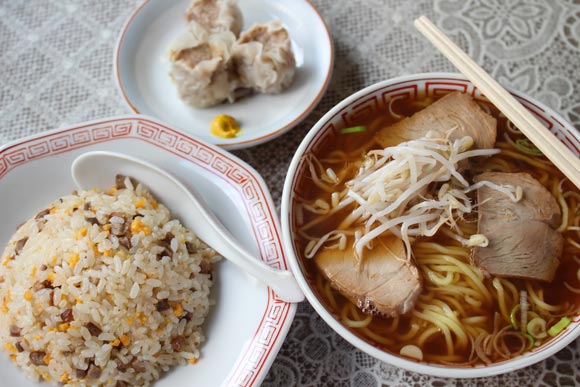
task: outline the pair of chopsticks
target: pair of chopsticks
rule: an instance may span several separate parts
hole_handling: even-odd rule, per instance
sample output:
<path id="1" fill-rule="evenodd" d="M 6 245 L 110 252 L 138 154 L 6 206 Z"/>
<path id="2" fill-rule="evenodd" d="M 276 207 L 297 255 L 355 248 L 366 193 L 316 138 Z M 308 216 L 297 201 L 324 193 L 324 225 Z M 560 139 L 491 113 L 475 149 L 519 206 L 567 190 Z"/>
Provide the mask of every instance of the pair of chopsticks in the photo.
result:
<path id="1" fill-rule="evenodd" d="M 424 15 L 415 20 L 415 27 L 444 55 L 484 94 L 487 99 L 491 102 L 563 173 L 576 187 L 580 188 L 580 160 L 554 135 L 535 118 L 528 110 L 456 45 Z"/>

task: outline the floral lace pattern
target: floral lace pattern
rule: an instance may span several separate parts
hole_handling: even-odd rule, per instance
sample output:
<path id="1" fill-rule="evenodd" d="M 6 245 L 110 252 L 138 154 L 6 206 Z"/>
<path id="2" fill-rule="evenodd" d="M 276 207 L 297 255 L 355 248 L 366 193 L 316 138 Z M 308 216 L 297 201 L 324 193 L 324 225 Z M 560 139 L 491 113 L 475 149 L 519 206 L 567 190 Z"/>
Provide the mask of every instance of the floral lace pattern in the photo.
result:
<path id="1" fill-rule="evenodd" d="M 404 74 L 434 71 L 455 71 L 453 66 L 413 29 L 412 20 L 422 14 L 429 17 L 500 82 L 532 95 L 556 110 L 579 129 L 580 121 L 580 1 L 574 0 L 312 0 L 328 23 L 334 42 L 336 55 L 334 75 L 326 95 L 304 122 L 288 133 L 266 144 L 234 152 L 256 168 L 268 184 L 275 202 L 279 203 L 286 171 L 294 151 L 311 126 L 331 107 L 352 93 L 375 82 Z M 87 0 L 13 0 L 0 2 L 0 115 L 0 144 L 27 135 L 72 123 L 129 112 L 119 96 L 112 78 L 112 57 L 116 39 L 125 19 L 142 0 L 93 1 Z M 580 386 L 580 339 L 548 359 L 531 367 L 501 376 L 472 380 L 435 378 L 404 371 L 376 360 L 351 346 L 332 331 L 305 301 L 300 306 L 287 338 L 263 385 L 268 387 L 281 386 L 355 386 L 359 387 L 392 386 L 470 387 L 481 386 Z"/>

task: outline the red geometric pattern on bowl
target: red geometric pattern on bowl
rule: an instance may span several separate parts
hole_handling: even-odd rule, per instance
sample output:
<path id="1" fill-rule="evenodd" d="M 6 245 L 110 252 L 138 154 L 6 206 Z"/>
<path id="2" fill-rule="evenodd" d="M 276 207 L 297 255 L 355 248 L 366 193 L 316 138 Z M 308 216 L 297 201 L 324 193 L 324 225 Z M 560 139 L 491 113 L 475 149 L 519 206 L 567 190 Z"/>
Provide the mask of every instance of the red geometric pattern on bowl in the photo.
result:
<path id="1" fill-rule="evenodd" d="M 420 79 L 410 80 L 387 86 L 370 94 L 361 97 L 351 103 L 350 107 L 337 112 L 328 121 L 325 127 L 312 141 L 309 150 L 315 151 L 332 136 L 336 135 L 337 128 L 342 128 L 356 125 L 378 108 L 386 109 L 390 101 L 396 98 L 402 98 L 415 100 L 419 98 L 439 96 L 455 91 L 463 92 L 472 95 L 479 103 L 489 104 L 488 100 L 483 96 L 479 90 L 468 81 L 448 78 L 426 80 Z M 514 95 L 521 103 L 533 113 L 536 118 L 553 133 L 578 156 L 580 152 L 580 140 L 562 124 L 561 120 L 551 115 L 547 115 L 545 110 L 532 101 L 518 95 Z M 299 170 L 303 170 L 300 163 Z"/>
<path id="2" fill-rule="evenodd" d="M 242 165 L 225 153 L 152 120 L 144 118 L 121 118 L 65 129 L 52 131 L 29 138 L 0 150 L 0 179 L 13 169 L 28 162 L 49 156 L 63 153 L 96 144 L 124 137 L 145 141 L 180 157 L 227 181 L 243 198 L 260 254 L 260 258 L 271 266 L 277 268 L 287 269 L 286 257 L 283 252 L 280 231 L 277 226 L 261 185 L 255 177 Z M 289 313 L 291 304 L 279 300 L 271 289 L 268 289 L 268 300 L 259 325 L 253 337 L 237 360 L 236 366 L 225 386 L 246 387 L 252 386 L 262 369 L 280 334 Z"/>
<path id="3" fill-rule="evenodd" d="M 420 98 L 445 95 L 451 92 L 458 91 L 472 95 L 480 104 L 491 104 L 480 91 L 468 81 L 451 77 L 443 77 L 439 78 L 426 74 L 414 79 L 409 78 L 403 81 L 380 88 L 358 96 L 349 101 L 348 105 L 335 113 L 327 119 L 322 129 L 312 139 L 303 154 L 316 153 L 321 146 L 333 137 L 339 135 L 338 129 L 355 125 L 378 107 L 386 110 L 390 101 L 395 98 L 409 98 L 413 100 Z M 577 158 L 580 154 L 580 140 L 576 131 L 569 125 L 565 125 L 562 119 L 555 114 L 543 108 L 535 101 L 527 97 L 522 96 L 517 93 L 512 93 L 517 100 L 533 113 L 535 117 L 569 148 Z M 541 347 L 535 348 L 519 358 L 533 356 L 540 350 L 546 350 L 556 352 L 555 346 L 566 340 L 566 344 L 571 340 L 570 335 L 577 336 L 580 329 L 580 324 L 575 324 Z M 297 167 L 297 173 L 292 183 L 293 196 L 297 195 L 298 189 L 297 183 L 302 180 L 302 174 L 308 173 L 308 168 L 304 168 L 305 159 L 303 156 Z M 291 196 L 290 201 L 292 203 L 290 216 L 293 230 L 297 229 L 294 203 L 296 202 Z M 505 362 L 498 362 L 484 368 L 490 371 L 489 375 L 494 375 L 493 369 Z M 580 315 L 578 313 L 573 319 L 574 323 L 580 322 Z M 430 364 L 429 366 L 446 369 L 450 368 Z M 299 263 L 301 268 L 304 273 L 301 261 Z"/>

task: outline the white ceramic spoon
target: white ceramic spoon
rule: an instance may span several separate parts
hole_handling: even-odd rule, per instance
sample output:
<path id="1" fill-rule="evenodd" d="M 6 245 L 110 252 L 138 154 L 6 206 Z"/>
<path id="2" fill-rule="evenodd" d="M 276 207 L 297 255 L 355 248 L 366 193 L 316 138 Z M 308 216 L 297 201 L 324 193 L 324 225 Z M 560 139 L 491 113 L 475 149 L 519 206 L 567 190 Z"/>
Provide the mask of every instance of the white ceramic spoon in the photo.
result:
<path id="1" fill-rule="evenodd" d="M 262 261 L 253 256 L 237 243 L 230 233 L 209 209 L 199 194 L 187 188 L 167 172 L 147 162 L 118 153 L 102 151 L 86 152 L 76 158 L 72 164 L 71 169 L 73 180 L 80 189 L 104 188 L 112 185 L 116 174 L 121 174 L 132 177 L 144 184 L 157 199 L 171 210 L 172 214 L 180 219 L 185 227 L 189 228 L 201 239 L 213 248 L 224 257 L 247 273 L 253 276 L 274 290 L 280 299 L 289 302 L 299 302 L 303 300 L 304 296 L 291 272 L 272 268 Z"/>

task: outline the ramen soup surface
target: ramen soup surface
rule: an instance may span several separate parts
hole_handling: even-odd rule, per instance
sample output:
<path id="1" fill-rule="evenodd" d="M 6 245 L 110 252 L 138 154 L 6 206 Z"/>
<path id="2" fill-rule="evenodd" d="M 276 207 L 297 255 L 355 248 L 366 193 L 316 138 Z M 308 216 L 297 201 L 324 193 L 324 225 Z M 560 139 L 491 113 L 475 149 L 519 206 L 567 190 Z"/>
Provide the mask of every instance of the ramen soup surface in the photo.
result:
<path id="1" fill-rule="evenodd" d="M 338 240 L 324 243 L 312 258 L 306 257 L 314 242 L 340 225 L 357 207 L 353 203 L 338 211 L 328 213 L 337 204 L 336 193 L 346 191 L 345 183 L 355 177 L 365 154 L 372 149 L 381 149 L 374 139 L 378 131 L 416 113 L 433 103 L 434 98 L 424 98 L 418 100 L 394 99 L 389 106 L 374 112 L 356 123 L 367 130 L 343 133 L 338 129 L 322 143 L 316 154 L 306 156 L 310 161 L 297 186 L 294 208 L 297 236 L 295 241 L 308 281 L 328 310 L 355 334 L 378 348 L 419 361 L 448 365 L 472 366 L 483 363 L 487 364 L 508 359 L 540 346 L 562 331 L 578 310 L 580 283 L 578 277 L 580 266 L 579 226 L 580 222 L 580 195 L 575 187 L 502 115 L 490 104 L 477 101 L 483 110 L 497 119 L 497 139 L 494 146 L 500 153 L 487 157 L 474 157 L 467 168 L 460 168 L 463 176 L 472 184 L 474 176 L 487 172 L 528 173 L 551 193 L 561 212 L 561 221 L 556 227 L 563 238 L 563 250 L 552 281 L 490 275 L 472 264 L 472 247 L 465 246 L 441 228 L 433 237 L 410 237 L 410 262 L 417 267 L 423 285 L 412 309 L 393 317 L 362 311 L 359 303 L 344 291 L 339 292 L 315 263 L 317 254 L 341 244 Z M 455 225 L 465 239 L 478 233 L 477 195 L 474 190 L 468 194 L 475 208 Z M 328 178 L 317 185 L 312 169 L 320 176 Z M 352 238 L 348 237 L 346 249 L 352 249 Z"/>

